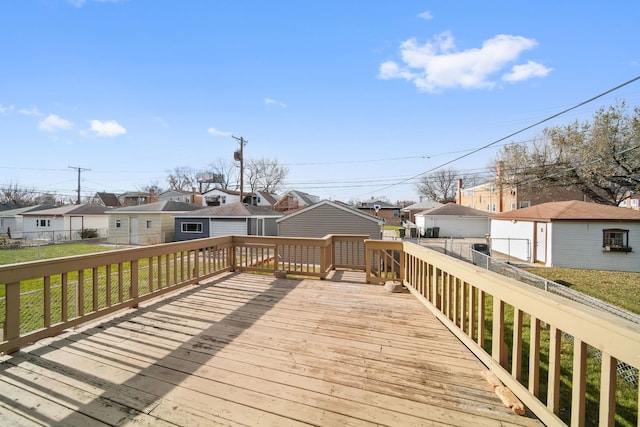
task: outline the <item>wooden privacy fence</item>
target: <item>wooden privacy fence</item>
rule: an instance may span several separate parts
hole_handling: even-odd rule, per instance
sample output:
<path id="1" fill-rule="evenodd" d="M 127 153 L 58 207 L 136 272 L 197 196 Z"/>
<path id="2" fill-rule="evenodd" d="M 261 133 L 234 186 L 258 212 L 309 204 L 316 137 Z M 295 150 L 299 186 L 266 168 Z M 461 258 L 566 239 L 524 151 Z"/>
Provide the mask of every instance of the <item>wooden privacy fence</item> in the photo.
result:
<path id="1" fill-rule="evenodd" d="M 194 284 L 227 271 L 242 271 L 273 274 L 282 273 L 325 278 L 332 269 L 339 267 L 364 269 L 364 241 L 368 236 L 329 235 L 319 239 L 238 236 L 227 236 L 112 251 L 108 252 L 0 266 L 0 310 L 3 340 L 0 344 L 0 353 L 10 353 L 40 339 L 54 335 L 66 329 L 125 308 L 136 307 L 139 303 L 177 289 Z"/>
<path id="2" fill-rule="evenodd" d="M 640 369 L 640 327 L 634 323 L 522 284 L 515 280 L 478 268 L 468 263 L 411 243 L 367 240 L 367 281 L 372 282 L 399 280 L 493 371 L 505 385 L 547 425 L 615 425 L 616 421 L 633 425 L 638 424 L 639 398 L 637 387 L 617 380 L 616 367 L 618 361 Z M 590 354 L 593 349 L 601 351 L 602 361 L 595 362 Z M 595 371 L 596 380 L 586 378 Z M 589 420 L 584 419 L 587 413 L 592 415 Z"/>

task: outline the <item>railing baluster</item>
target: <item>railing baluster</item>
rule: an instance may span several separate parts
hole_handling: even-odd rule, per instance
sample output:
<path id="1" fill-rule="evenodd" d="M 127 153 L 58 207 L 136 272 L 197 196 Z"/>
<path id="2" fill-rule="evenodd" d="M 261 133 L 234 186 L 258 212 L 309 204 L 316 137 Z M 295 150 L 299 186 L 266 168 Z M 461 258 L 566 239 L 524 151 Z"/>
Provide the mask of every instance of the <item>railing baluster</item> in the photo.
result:
<path id="1" fill-rule="evenodd" d="M 505 354 L 503 345 L 504 339 L 504 303 L 501 299 L 494 295 L 493 298 L 493 311 L 492 334 L 492 355 L 493 359 L 499 362 L 501 366 L 505 367 Z"/>
<path id="2" fill-rule="evenodd" d="M 61 321 L 65 323 L 68 319 L 68 273 L 64 272 L 61 276 Z"/>
<path id="3" fill-rule="evenodd" d="M 124 299 L 124 263 L 120 262 L 118 265 L 118 301 L 119 303 L 123 301 Z"/>
<path id="4" fill-rule="evenodd" d="M 616 392 L 617 370 L 617 359 L 603 352 L 602 354 L 600 399 L 599 420 L 599 426 L 615 426 Z"/>
<path id="5" fill-rule="evenodd" d="M 549 362 L 548 382 L 547 397 L 547 406 L 554 414 L 559 415 L 560 387 L 561 359 L 561 331 L 554 326 L 550 326 Z"/>
<path id="6" fill-rule="evenodd" d="M 154 291 L 154 257 L 149 257 L 147 258 L 148 268 L 148 292 L 151 293 Z"/>
<path id="7" fill-rule="evenodd" d="M 477 323 L 478 330 L 477 337 L 477 342 L 480 348 L 484 348 L 485 332 L 485 294 L 483 290 L 479 289 L 478 292 L 478 299 L 477 310 L 478 314 Z"/>
<path id="8" fill-rule="evenodd" d="M 45 276 L 44 279 L 43 286 L 44 290 L 43 294 L 44 302 L 43 300 L 44 306 L 44 327 L 48 329 L 51 325 L 51 280 L 50 276 Z"/>
<path id="9" fill-rule="evenodd" d="M 586 381 L 586 368 L 587 344 L 574 336 L 574 349 L 573 366 L 572 389 L 571 420 L 571 427 L 579 427 L 584 426 L 585 418 L 585 403 Z"/>
<path id="10" fill-rule="evenodd" d="M 94 267 L 92 270 L 92 282 L 93 304 L 93 310 L 94 312 L 98 311 L 99 307 L 99 271 L 98 267 Z"/>
<path id="11" fill-rule="evenodd" d="M 139 281 L 138 283 L 139 276 L 139 264 L 138 260 L 131 260 L 131 276 L 130 293 L 130 297 L 133 302 L 132 307 L 136 308 L 138 307 L 139 287 Z"/>
<path id="12" fill-rule="evenodd" d="M 529 390 L 534 396 L 539 397 L 540 348 L 540 320 L 533 316 L 530 317 L 530 340 L 529 363 Z"/>
<path id="13" fill-rule="evenodd" d="M 105 283 L 106 307 L 110 307 L 112 303 L 112 297 L 111 293 L 112 291 L 111 282 L 111 278 L 112 268 L 111 264 L 107 264 L 105 270 Z"/>
<path id="14" fill-rule="evenodd" d="M 511 374 L 516 380 L 520 381 L 522 377 L 522 363 L 523 341 L 523 312 L 515 306 L 514 308 L 513 333 L 512 356 Z"/>
<path id="15" fill-rule="evenodd" d="M 76 297 L 76 317 L 80 317 L 84 316 L 84 270 L 77 271 L 77 281 L 76 290 L 77 288 Z"/>

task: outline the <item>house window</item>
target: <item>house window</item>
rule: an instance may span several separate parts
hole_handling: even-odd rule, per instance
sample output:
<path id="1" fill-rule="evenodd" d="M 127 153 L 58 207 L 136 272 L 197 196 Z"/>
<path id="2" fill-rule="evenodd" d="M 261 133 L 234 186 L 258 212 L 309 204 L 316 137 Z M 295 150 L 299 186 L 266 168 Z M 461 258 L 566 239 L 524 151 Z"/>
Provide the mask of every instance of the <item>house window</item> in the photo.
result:
<path id="1" fill-rule="evenodd" d="M 181 224 L 182 230 L 182 232 L 187 233 L 202 233 L 202 223 L 185 222 Z"/>
<path id="2" fill-rule="evenodd" d="M 221 202 L 222 204 L 226 204 L 226 196 L 221 196 Z"/>
<path id="3" fill-rule="evenodd" d="M 531 206 L 531 202 L 529 201 L 523 201 L 519 202 L 519 207 L 520 209 L 529 207 Z"/>
<path id="4" fill-rule="evenodd" d="M 146 223 L 146 227 L 147 229 L 152 228 L 152 222 L 151 220 L 147 220 Z"/>
<path id="5" fill-rule="evenodd" d="M 491 209 L 492 212 L 496 212 L 496 208 L 497 208 L 495 203 L 493 203 Z"/>
<path id="6" fill-rule="evenodd" d="M 629 238 L 629 230 L 619 229 L 604 229 L 603 232 L 603 246 L 606 251 L 613 251 L 630 252 L 631 248 L 628 246 Z"/>
<path id="7" fill-rule="evenodd" d="M 50 220 L 44 219 L 37 219 L 36 222 L 36 226 L 39 227 L 50 227 Z"/>
<path id="8" fill-rule="evenodd" d="M 511 202 L 510 205 L 510 209 L 511 211 L 516 210 L 516 204 L 515 202 Z"/>
<path id="9" fill-rule="evenodd" d="M 122 224 L 120 219 L 116 219 L 115 222 L 115 227 L 117 228 L 121 228 L 121 226 Z"/>

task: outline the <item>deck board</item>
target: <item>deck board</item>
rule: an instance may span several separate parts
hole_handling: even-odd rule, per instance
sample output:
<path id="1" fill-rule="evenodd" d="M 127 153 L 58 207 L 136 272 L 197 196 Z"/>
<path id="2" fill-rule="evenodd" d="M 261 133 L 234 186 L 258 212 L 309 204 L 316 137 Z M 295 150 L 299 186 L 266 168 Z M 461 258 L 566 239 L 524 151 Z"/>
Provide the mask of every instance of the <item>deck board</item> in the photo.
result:
<path id="1" fill-rule="evenodd" d="M 505 408 L 480 375 L 483 365 L 434 317 L 409 293 L 390 294 L 379 286 L 363 284 L 363 274 L 337 271 L 333 280 L 276 279 L 269 276 L 232 273 L 112 317 L 45 340 L 23 351 L 4 357 L 0 367 L 0 422 L 21 425 L 106 425 L 305 425 L 350 426 L 387 425 L 396 426 L 455 425 L 540 425 L 536 419 L 515 415 Z"/>

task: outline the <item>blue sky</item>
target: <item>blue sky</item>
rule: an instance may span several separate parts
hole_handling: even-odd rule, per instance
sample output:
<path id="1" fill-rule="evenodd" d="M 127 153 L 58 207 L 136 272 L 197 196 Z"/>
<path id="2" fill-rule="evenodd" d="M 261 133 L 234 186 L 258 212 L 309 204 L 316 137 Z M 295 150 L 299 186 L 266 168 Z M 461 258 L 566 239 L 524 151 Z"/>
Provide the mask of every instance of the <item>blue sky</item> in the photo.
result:
<path id="1" fill-rule="evenodd" d="M 77 172 L 69 166 L 91 169 L 82 173 L 82 196 L 100 191 L 125 192 L 156 182 L 166 186 L 167 173 L 177 167 L 203 168 L 220 159 L 231 159 L 238 144 L 232 135 L 246 137 L 245 158 L 275 158 L 290 169 L 285 189 L 298 189 L 326 198 L 346 201 L 385 197 L 391 200 L 418 200 L 414 178 L 443 164 L 468 173 L 485 172 L 502 142 L 468 156 L 473 151 L 640 75 L 639 25 L 640 3 L 581 1 L 500 2 L 494 1 L 313 1 L 3 0 L 0 4 L 0 137 L 3 153 L 0 162 L 0 187 L 12 184 L 76 197 Z M 527 141 L 539 135 L 544 126 L 588 119 L 596 109 L 624 98 L 631 106 L 640 106 L 640 82 L 635 82 L 576 110 L 504 141 Z"/>

